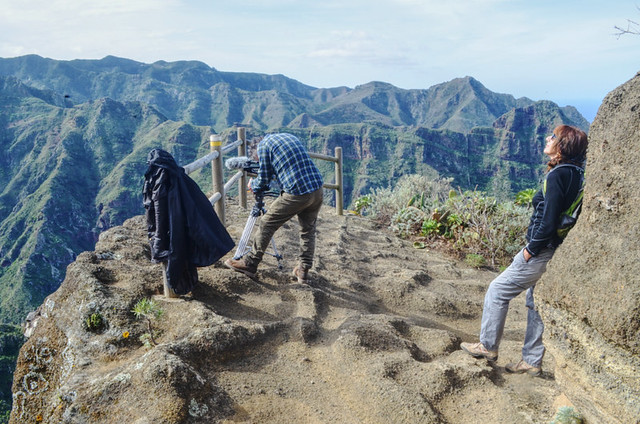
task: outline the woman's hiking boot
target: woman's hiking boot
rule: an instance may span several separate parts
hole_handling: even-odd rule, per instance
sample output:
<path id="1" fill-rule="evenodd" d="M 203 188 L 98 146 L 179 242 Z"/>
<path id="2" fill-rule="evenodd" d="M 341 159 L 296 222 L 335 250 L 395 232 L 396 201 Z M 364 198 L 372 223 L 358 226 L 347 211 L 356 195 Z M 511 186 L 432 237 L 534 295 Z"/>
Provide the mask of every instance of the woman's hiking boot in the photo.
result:
<path id="1" fill-rule="evenodd" d="M 523 360 L 518 361 L 520 362 L 514 363 L 508 363 L 505 367 L 505 371 L 512 373 L 526 373 L 532 376 L 539 376 L 541 373 L 541 367 L 536 367 L 529 364 Z"/>
<path id="2" fill-rule="evenodd" d="M 473 343 L 468 343 L 464 342 L 460 345 L 462 350 L 474 357 L 479 358 L 484 358 L 491 362 L 495 362 L 498 358 L 498 351 L 491 351 L 487 350 L 481 342 Z"/>

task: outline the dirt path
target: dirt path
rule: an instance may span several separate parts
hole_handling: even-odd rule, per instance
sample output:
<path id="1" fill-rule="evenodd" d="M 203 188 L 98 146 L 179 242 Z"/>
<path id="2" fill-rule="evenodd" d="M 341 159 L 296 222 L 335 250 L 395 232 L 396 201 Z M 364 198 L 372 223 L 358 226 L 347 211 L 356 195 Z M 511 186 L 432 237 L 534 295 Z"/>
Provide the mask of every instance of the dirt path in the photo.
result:
<path id="1" fill-rule="evenodd" d="M 497 366 L 491 367 L 483 360 L 473 359 L 459 350 L 459 342 L 476 340 L 480 325 L 482 302 L 487 286 L 496 274 L 485 270 L 475 270 L 431 249 L 416 249 L 366 219 L 354 216 L 337 217 L 331 208 L 325 207 L 319 219 L 316 260 L 311 286 L 299 285 L 289 274 L 296 262 L 298 244 L 297 223 L 291 222 L 276 233 L 275 240 L 284 257 L 284 271 L 278 271 L 275 258 L 266 256 L 255 281 L 220 266 L 200 270 L 201 281 L 205 284 L 192 296 L 209 304 L 216 314 L 246 323 L 271 323 L 282 326 L 262 344 L 232 358 L 216 361 L 210 371 L 233 401 L 236 413 L 222 422 L 231 423 L 488 423 L 507 422 L 538 423 L 551 421 L 561 396 L 555 384 L 553 357 L 545 358 L 543 377 L 539 378 L 505 373 L 504 364 L 519 359 L 526 315 L 523 296 L 513 301 Z M 237 240 L 242 232 L 245 211 L 230 206 L 229 232 Z"/>
<path id="2" fill-rule="evenodd" d="M 82 253 L 69 268 L 64 284 L 45 301 L 32 325 L 34 333 L 24 346 L 16 369 L 14 422 L 36 421 L 78 423 L 260 423 L 386 424 L 391 423 L 547 423 L 554 417 L 561 396 L 554 380 L 554 358 L 546 357 L 542 378 L 506 374 L 503 364 L 519 359 L 526 314 L 523 297 L 512 302 L 499 360 L 493 367 L 458 350 L 461 341 L 475 341 L 479 332 L 482 300 L 494 272 L 473 269 L 431 249 L 416 249 L 365 219 L 354 216 L 339 217 L 327 206 L 320 214 L 315 266 L 310 285 L 300 284 L 290 274 L 298 259 L 298 224 L 292 221 L 276 233 L 275 240 L 284 257 L 283 270 L 279 270 L 275 258 L 267 255 L 254 280 L 218 264 L 199 269 L 199 282 L 191 294 L 173 300 L 162 296 L 162 266 L 151 263 L 144 217 L 136 217 L 101 234 L 95 251 Z M 150 327 L 131 312 L 137 302 L 151 296 L 165 314 L 153 321 L 156 345 L 145 346 L 142 342 Z M 227 226 L 236 241 L 240 236 L 249 212 L 229 204 Z M 99 314 L 107 325 L 89 332 L 85 324 L 91 315 Z"/>

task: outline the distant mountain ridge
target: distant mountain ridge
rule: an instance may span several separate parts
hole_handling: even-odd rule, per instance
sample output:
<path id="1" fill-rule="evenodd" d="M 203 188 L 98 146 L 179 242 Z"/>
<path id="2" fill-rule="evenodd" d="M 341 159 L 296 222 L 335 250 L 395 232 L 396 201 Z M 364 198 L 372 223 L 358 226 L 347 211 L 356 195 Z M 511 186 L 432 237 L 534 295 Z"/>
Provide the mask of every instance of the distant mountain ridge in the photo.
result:
<path id="1" fill-rule="evenodd" d="M 515 99 L 512 95 L 493 93 L 472 77 L 457 78 L 424 90 L 404 90 L 385 83 L 373 82 L 355 87 L 315 88 L 284 76 L 249 73 L 221 72 L 201 62 L 191 61 L 143 63 L 111 56 L 98 60 L 82 60 L 60 61 L 31 55 L 8 59 L 0 58 L 0 75 L 11 75 L 36 88 L 52 90 L 63 95 L 75 104 L 106 97 L 119 101 L 138 101 L 154 105 L 168 119 L 209 126 L 219 132 L 238 122 L 262 130 L 283 127 L 300 127 L 371 121 L 393 126 L 420 126 L 466 132 L 477 126 L 491 126 L 496 119 L 513 108 L 528 106 L 535 102 L 526 98 Z M 588 122 L 572 107 L 560 108 L 581 127 L 588 127 Z"/>

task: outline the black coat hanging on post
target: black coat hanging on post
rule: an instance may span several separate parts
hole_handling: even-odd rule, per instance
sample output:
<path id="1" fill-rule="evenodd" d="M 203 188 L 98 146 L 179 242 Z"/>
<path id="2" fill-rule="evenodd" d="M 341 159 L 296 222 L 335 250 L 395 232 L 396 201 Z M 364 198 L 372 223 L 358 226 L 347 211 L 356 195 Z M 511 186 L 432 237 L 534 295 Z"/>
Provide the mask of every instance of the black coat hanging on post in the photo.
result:
<path id="1" fill-rule="evenodd" d="M 153 262 L 167 262 L 166 272 L 168 285 L 178 294 L 186 294 L 192 290 L 198 279 L 196 267 L 209 266 L 218 260 L 234 247 L 234 242 L 220 221 L 207 197 L 167 151 L 154 149 L 148 155 L 143 194 L 143 201 L 146 212 L 146 218 L 151 248 L 151 257 Z"/>

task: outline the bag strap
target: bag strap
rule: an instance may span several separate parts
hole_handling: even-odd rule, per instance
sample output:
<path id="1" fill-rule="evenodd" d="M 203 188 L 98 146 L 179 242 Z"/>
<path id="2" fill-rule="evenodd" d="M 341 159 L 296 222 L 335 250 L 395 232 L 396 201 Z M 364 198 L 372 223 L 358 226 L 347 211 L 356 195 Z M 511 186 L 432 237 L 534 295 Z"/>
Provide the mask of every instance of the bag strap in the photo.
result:
<path id="1" fill-rule="evenodd" d="M 577 165 L 571 164 L 559 164 L 550 170 L 545 177 L 543 184 L 543 195 L 546 195 L 547 183 L 547 178 L 550 173 L 559 168 L 564 167 L 572 167 L 578 170 L 580 174 L 580 187 L 578 195 L 581 199 L 582 195 L 581 194 L 583 190 L 584 186 L 584 175 L 585 169 Z"/>

